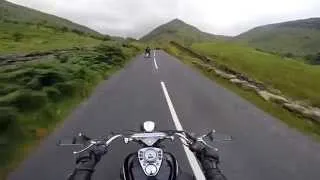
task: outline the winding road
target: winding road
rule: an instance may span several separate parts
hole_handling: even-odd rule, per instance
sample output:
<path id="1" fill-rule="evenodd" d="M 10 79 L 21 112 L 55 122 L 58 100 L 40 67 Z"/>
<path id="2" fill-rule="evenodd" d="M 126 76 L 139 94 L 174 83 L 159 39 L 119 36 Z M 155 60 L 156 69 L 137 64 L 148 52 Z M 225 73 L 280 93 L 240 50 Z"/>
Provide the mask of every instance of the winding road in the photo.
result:
<path id="1" fill-rule="evenodd" d="M 157 122 L 157 129 L 183 129 L 197 133 L 203 133 L 215 128 L 218 132 L 231 135 L 235 138 L 233 142 L 221 143 L 216 145 L 220 149 L 221 167 L 229 180 L 320 180 L 320 144 L 284 124 L 280 121 L 260 110 L 250 103 L 212 81 L 185 65 L 175 58 L 159 50 L 152 53 L 153 57 L 145 59 L 142 55 L 135 57 L 130 64 L 97 87 L 91 97 L 85 101 L 46 139 L 40 145 L 16 170 L 9 175 L 9 180 L 63 180 L 74 167 L 74 160 L 71 147 L 63 148 L 56 146 L 57 140 L 64 137 L 74 135 L 81 131 L 92 137 L 97 137 L 105 135 L 114 130 L 137 129 L 143 121 L 150 120 Z M 120 142 L 116 142 L 98 166 L 93 179 L 118 179 L 121 165 L 126 155 L 137 150 L 138 146 L 132 144 L 126 145 Z M 201 179 L 197 166 L 190 152 L 186 151 L 179 142 L 168 144 L 168 150 L 175 154 L 183 170 L 187 172 L 196 173 L 197 178 Z"/>

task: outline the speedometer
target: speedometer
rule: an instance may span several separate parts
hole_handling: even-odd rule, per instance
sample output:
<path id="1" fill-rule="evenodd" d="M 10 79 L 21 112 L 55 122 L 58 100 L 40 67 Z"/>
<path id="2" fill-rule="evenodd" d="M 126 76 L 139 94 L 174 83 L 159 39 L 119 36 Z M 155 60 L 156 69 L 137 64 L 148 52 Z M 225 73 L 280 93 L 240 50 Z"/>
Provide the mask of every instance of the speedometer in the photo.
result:
<path id="1" fill-rule="evenodd" d="M 163 150 L 159 148 L 151 147 L 147 147 L 145 148 L 139 149 L 138 154 L 138 159 L 141 166 L 146 176 L 156 176 L 160 169 L 162 163 L 163 157 Z"/>
<path id="2" fill-rule="evenodd" d="M 157 158 L 157 152 L 156 151 L 152 149 L 149 149 L 145 151 L 144 154 L 144 159 L 148 162 L 152 162 L 156 160 Z"/>

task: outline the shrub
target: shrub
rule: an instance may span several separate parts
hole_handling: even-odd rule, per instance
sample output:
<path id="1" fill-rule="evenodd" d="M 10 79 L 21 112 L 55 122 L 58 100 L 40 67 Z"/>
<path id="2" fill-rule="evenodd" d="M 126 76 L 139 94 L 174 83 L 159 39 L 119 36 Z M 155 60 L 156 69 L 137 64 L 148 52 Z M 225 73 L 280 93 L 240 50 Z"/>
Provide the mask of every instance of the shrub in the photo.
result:
<path id="1" fill-rule="evenodd" d="M 56 57 L 60 62 L 61 63 L 66 63 L 68 61 L 69 57 L 68 55 L 64 54 L 57 54 Z"/>
<path id="2" fill-rule="evenodd" d="M 64 32 L 68 32 L 69 31 L 68 27 L 63 26 L 63 27 L 60 28 L 60 31 Z"/>
<path id="3" fill-rule="evenodd" d="M 305 56 L 305 58 L 309 63 L 318 65 L 319 63 L 320 65 L 320 52 L 316 53 L 318 54 L 310 54 Z"/>
<path id="4" fill-rule="evenodd" d="M 18 42 L 22 40 L 24 36 L 22 33 L 16 32 L 12 35 L 12 37 L 15 42 Z"/>
<path id="5" fill-rule="evenodd" d="M 38 78 L 39 77 L 35 77 L 29 81 L 26 85 L 26 87 L 27 87 L 34 90 L 40 90 L 42 87 L 40 82 Z"/>
<path id="6" fill-rule="evenodd" d="M 46 72 L 42 74 L 38 77 L 40 83 L 42 87 L 49 86 L 51 86 L 59 82 L 61 82 L 65 81 L 66 74 L 60 73 L 62 72 L 49 71 L 47 72 Z"/>
<path id="7" fill-rule="evenodd" d="M 104 41 L 110 41 L 111 39 L 112 38 L 108 35 L 104 35 L 102 39 Z"/>
<path id="8" fill-rule="evenodd" d="M 114 46 L 108 45 L 103 44 L 95 48 L 95 51 L 100 53 L 100 55 L 95 58 L 95 60 L 109 64 L 114 64 L 115 61 L 114 61 L 116 58 L 116 64 L 118 64 L 119 60 L 122 61 L 126 58 L 124 53 L 120 47 L 118 46 L 112 45 Z M 123 60 L 120 60 L 121 59 Z"/>
<path id="9" fill-rule="evenodd" d="M 284 56 L 289 58 L 293 58 L 295 56 L 293 54 L 289 52 L 290 53 L 285 53 Z"/>
<path id="10" fill-rule="evenodd" d="M 11 125 L 16 121 L 18 114 L 16 109 L 11 107 L 0 107 L 0 134 L 7 130 L 10 125 Z"/>
<path id="11" fill-rule="evenodd" d="M 72 96 L 76 95 L 78 88 L 79 90 L 81 86 L 81 82 L 73 80 L 74 81 L 70 81 L 61 83 L 57 83 L 54 87 L 58 89 L 64 97 L 65 96 Z"/>
<path id="12" fill-rule="evenodd" d="M 19 89 L 21 87 L 17 85 L 7 84 L 0 84 L 0 96 L 5 95 L 6 95 Z"/>
<path id="13" fill-rule="evenodd" d="M 47 103 L 47 97 L 45 93 L 41 92 L 34 91 L 30 90 L 20 90 L 9 94 L 6 96 L 1 98 L 0 101 L 0 105 L 11 106 L 17 108 L 18 110 L 23 112 L 28 111 L 32 111 L 42 107 Z"/>
<path id="14" fill-rule="evenodd" d="M 62 95 L 61 96 L 61 92 L 56 88 L 52 87 L 45 87 L 43 90 L 47 95 L 50 100 L 56 101 L 60 100 Z"/>
<path id="15" fill-rule="evenodd" d="M 85 33 L 81 31 L 76 29 L 74 29 L 70 30 L 74 33 L 75 33 L 79 35 L 84 35 Z"/>

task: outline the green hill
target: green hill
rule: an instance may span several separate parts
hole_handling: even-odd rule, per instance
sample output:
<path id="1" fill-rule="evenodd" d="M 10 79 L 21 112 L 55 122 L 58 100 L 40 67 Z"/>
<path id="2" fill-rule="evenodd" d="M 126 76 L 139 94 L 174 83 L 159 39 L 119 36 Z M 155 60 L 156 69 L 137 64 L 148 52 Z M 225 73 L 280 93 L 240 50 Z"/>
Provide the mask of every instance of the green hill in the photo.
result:
<path id="1" fill-rule="evenodd" d="M 251 46 L 264 51 L 280 53 L 281 54 L 290 54 L 299 56 L 303 56 L 311 54 L 315 54 L 320 51 L 320 18 L 309 18 L 311 19 L 306 19 L 286 22 L 282 23 L 273 24 L 257 27 L 234 38 L 238 41 L 246 43 Z"/>
<path id="2" fill-rule="evenodd" d="M 226 38 L 222 36 L 218 36 L 204 32 L 201 31 L 197 28 L 182 21 L 178 19 L 175 19 L 171 21 L 158 27 L 140 39 L 141 41 L 146 42 L 157 42 L 157 44 L 161 44 L 166 43 L 170 41 L 174 41 L 179 42 L 186 45 L 190 45 L 195 42 L 208 42 L 224 38 Z"/>
<path id="3" fill-rule="evenodd" d="M 15 4 L 12 3 L 7 1 L 1 0 L 0 3 L 0 21 L 8 22 L 12 22 L 15 23 L 15 22 L 31 24 L 36 24 L 49 26 L 63 28 L 67 28 L 70 30 L 78 31 L 94 35 L 100 35 L 99 33 L 91 29 L 62 18 L 56 16 L 43 13 L 39 11 Z"/>
<path id="4" fill-rule="evenodd" d="M 0 2 L 0 54 L 25 53 L 35 51 L 45 51 L 55 49 L 60 49 L 69 48 L 77 46 L 88 46 L 95 45 L 101 42 L 101 40 L 106 40 L 110 38 L 109 36 L 105 36 L 95 31 L 62 18 L 47 14 L 2 0 Z"/>

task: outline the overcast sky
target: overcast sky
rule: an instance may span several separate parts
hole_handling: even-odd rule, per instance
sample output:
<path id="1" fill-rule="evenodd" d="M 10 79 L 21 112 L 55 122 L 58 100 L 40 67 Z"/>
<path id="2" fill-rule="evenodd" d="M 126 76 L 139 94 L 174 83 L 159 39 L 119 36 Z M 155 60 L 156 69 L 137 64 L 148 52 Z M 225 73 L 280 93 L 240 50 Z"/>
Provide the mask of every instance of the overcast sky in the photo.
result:
<path id="1" fill-rule="evenodd" d="M 209 33 L 225 35 L 236 35 L 256 26 L 290 20 L 314 17 L 320 17 L 320 0 L 9 0 L 9 1 L 62 17 L 87 26 L 102 33 L 113 35 L 138 38 L 150 31 L 157 26 L 174 18 L 178 18 L 188 23 L 196 26 L 200 29 Z"/>

